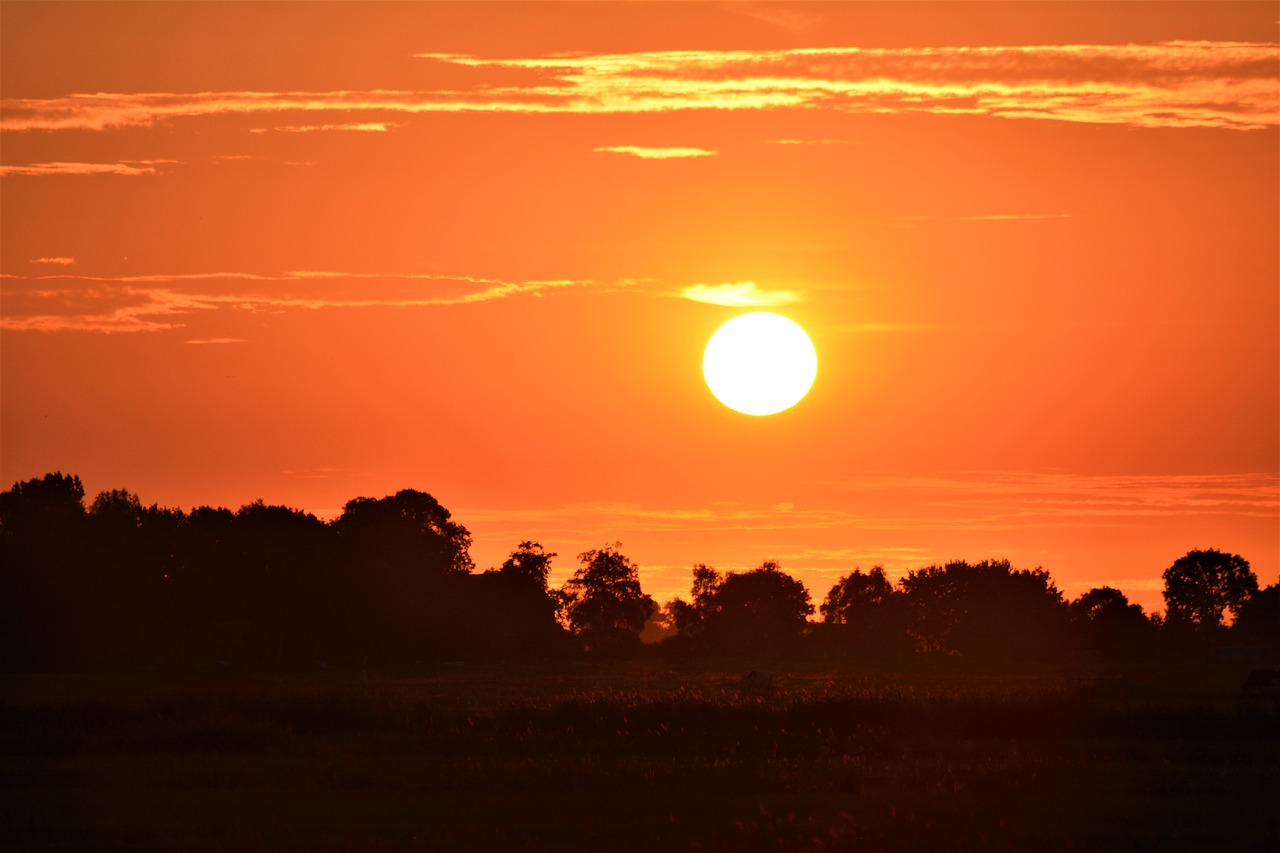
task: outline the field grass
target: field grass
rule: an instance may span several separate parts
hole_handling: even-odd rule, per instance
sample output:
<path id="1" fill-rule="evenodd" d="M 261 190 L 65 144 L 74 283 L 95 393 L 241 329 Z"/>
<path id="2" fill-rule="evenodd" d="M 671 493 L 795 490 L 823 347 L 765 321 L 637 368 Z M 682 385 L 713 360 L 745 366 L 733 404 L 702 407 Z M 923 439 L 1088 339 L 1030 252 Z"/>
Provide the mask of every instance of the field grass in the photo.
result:
<path id="1" fill-rule="evenodd" d="M 1244 695 L 1236 671 L 1139 671 L 1121 679 L 1044 674 L 887 673 L 779 670 L 772 695 L 741 697 L 729 667 L 680 668 L 636 665 L 455 669 L 363 677 L 357 673 L 274 674 L 222 672 L 0 677 L 0 845 L 16 849 L 879 850 L 1276 850 L 1280 845 L 1280 706 L 1275 695 Z"/>

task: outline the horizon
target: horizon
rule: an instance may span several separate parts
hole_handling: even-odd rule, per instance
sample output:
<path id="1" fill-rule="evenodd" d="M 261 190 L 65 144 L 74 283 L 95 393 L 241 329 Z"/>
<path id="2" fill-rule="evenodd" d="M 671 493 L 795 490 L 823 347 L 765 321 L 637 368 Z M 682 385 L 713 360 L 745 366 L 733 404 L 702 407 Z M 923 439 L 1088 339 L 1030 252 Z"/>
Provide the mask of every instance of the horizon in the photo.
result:
<path id="1" fill-rule="evenodd" d="M 842 575 L 881 564 L 891 579 L 928 565 L 994 559 L 1048 571 L 1067 599 L 1108 584 L 1151 612 L 1163 612 L 1161 573 L 1190 549 L 1216 549 L 1245 557 L 1263 586 L 1280 581 L 1280 57 L 1274 3 L 1118 3 L 1103 17 L 1076 3 L 818 4 L 4 4 L 0 49 L 3 216 L 0 267 L 0 486 L 58 471 L 83 478 L 87 495 L 125 488 L 147 505 L 239 507 L 258 499 L 334 519 L 348 500 L 413 488 L 433 495 L 472 535 L 476 569 L 497 566 L 526 538 L 554 553 L 553 584 L 574 572 L 578 554 L 619 540 L 654 598 L 687 597 L 694 563 L 740 572 L 775 559 L 819 601 Z M 758 310 L 799 323 L 817 351 L 817 381 L 793 407 L 759 418 L 727 409 L 702 378 L 703 348 L 725 321 Z"/>

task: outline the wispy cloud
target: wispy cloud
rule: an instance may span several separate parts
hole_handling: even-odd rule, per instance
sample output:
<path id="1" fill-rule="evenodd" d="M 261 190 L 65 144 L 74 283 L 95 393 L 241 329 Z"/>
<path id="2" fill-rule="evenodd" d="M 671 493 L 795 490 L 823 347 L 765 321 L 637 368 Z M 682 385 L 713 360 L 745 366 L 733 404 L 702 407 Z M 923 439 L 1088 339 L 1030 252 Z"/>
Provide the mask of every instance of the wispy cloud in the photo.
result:
<path id="1" fill-rule="evenodd" d="M 896 48 L 830 48 L 747 51 L 663 51 L 566 57 L 488 58 L 439 53 L 420 54 L 421 59 L 474 69 L 481 74 L 471 88 L 423 91 L 386 90 L 311 92 L 81 93 L 58 98 L 5 100 L 0 130 L 105 129 L 149 125 L 161 120 L 217 115 L 295 112 L 341 113 L 362 123 L 382 123 L 386 114 L 460 112 L 561 113 L 640 113 L 694 110 L 770 110 L 819 108 L 854 113 L 923 113 L 1069 121 L 1158 128 L 1204 127 L 1251 130 L 1280 124 L 1277 66 L 1280 44 L 1182 41 L 1152 44 Z"/>
<path id="2" fill-rule="evenodd" d="M 527 96 L 526 111 L 639 112 L 702 109 L 825 108 L 851 112 L 921 112 L 1043 119 L 1156 127 L 1215 127 L 1255 129 L 1280 123 L 1276 65 L 1280 50 L 1277 44 L 1222 42 L 1172 42 L 1147 45 L 1093 45 L 903 48 L 829 48 L 762 51 L 671 51 L 564 58 L 487 59 L 445 54 L 423 54 L 424 58 L 481 69 L 537 71 L 537 85 L 486 90 L 493 98 Z"/>
<path id="3" fill-rule="evenodd" d="M 235 272 L 106 276 L 63 274 L 24 276 L 6 274 L 3 288 L 5 311 L 0 327 L 16 331 L 85 331 L 105 333 L 151 332 L 181 327 L 183 316 L 198 311 L 220 309 L 266 311 L 380 307 L 419 307 L 465 305 L 518 296 L 539 296 L 576 289 L 621 289 L 624 285 L 572 279 L 513 281 L 476 277 L 427 274 L 383 274 L 322 271 L 296 271 L 275 275 Z M 210 339 L 202 342 L 231 343 L 230 339 Z"/>
<path id="4" fill-rule="evenodd" d="M 696 158 L 714 156 L 719 152 L 707 149 L 688 147 L 673 147 L 667 148 L 628 146 L 597 147 L 593 150 L 598 153 L 611 153 L 628 155 L 643 159 L 663 159 Z"/>
<path id="5" fill-rule="evenodd" d="M 989 523 L 1014 527 L 1075 522 L 1087 523 L 1144 517 L 1231 516 L 1274 519 L 1280 511 L 1280 476 L 1272 472 L 1212 475 L 1086 475 L 1052 473 L 989 472 L 947 477 L 867 477 L 836 484 L 860 492 L 890 492 L 911 497 L 921 508 L 929 508 L 931 515 L 952 515 L 957 518 L 985 518 Z"/>
<path id="6" fill-rule="evenodd" d="M 82 175 L 100 175 L 104 174 L 130 176 L 153 175 L 160 171 L 157 166 L 178 163 L 173 160 L 131 160 L 112 163 L 58 162 L 37 163 L 21 165 L 0 166 L 0 177 L 13 176 Z"/>
<path id="7" fill-rule="evenodd" d="M 247 343 L 249 340 L 242 338 L 220 337 L 215 338 L 199 339 L 191 339 L 184 341 L 185 344 L 194 345 L 225 345 L 232 344 Z"/>
<path id="8" fill-rule="evenodd" d="M 510 510 L 467 508 L 466 517 L 488 524 L 501 521 L 512 525 L 513 530 L 537 527 L 583 535 L 595 530 L 660 534 L 753 531 L 832 531 L 863 535 L 870 531 L 905 532 L 1030 530 L 1050 526 L 1099 527 L 1146 518 L 1172 519 L 1218 515 L 1245 518 L 1274 518 L 1280 506 L 1280 474 L 1091 476 L 1047 473 L 994 473 L 947 477 L 870 476 L 834 484 L 859 494 L 861 507 L 852 509 L 779 503 L 750 507 L 733 503 L 678 507 L 657 507 L 627 502 L 588 502 L 551 507 Z M 868 555 L 827 548 L 795 553 L 810 558 L 855 558 L 861 563 Z M 901 555 L 927 553 L 914 546 L 894 546 Z"/>
<path id="9" fill-rule="evenodd" d="M 758 287 L 754 282 L 724 283 L 713 285 L 700 283 L 687 286 L 678 291 L 675 295 L 697 302 L 727 307 L 776 307 L 800 301 L 803 296 L 802 292 L 793 290 L 765 290 Z"/>
<path id="10" fill-rule="evenodd" d="M 74 257 L 42 257 L 28 260 L 31 263 L 68 266 L 77 263 Z"/>
<path id="11" fill-rule="evenodd" d="M 269 128 L 250 128 L 251 133 L 260 134 L 272 132 L 302 133 L 323 132 L 361 132 L 384 133 L 393 128 L 401 127 L 400 123 L 382 122 L 358 122 L 356 123 L 281 126 Z"/>

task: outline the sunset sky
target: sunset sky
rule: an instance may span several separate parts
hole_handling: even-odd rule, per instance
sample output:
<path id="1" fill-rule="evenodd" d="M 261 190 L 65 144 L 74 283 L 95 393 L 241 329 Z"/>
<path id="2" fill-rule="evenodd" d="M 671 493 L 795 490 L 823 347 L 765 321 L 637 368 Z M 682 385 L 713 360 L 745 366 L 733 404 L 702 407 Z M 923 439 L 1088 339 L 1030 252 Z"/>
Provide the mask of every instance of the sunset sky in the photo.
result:
<path id="1" fill-rule="evenodd" d="M 995 557 L 1049 570 L 1068 598 L 1106 583 L 1159 610 L 1162 571 L 1192 547 L 1241 553 L 1266 585 L 1280 574 L 1280 54 L 1276 3 L 552 3 L 0 4 L 1 487 L 55 470 L 81 475 L 88 493 L 127 487 L 148 504 L 238 506 L 259 498 L 334 518 L 348 499 L 416 488 L 432 494 L 473 532 L 477 567 L 495 566 L 525 538 L 558 552 L 551 581 L 564 580 L 582 551 L 620 540 L 655 599 L 687 594 L 693 563 L 741 570 L 775 558 L 820 600 L 840 574 L 881 563 L 892 577 L 938 561 Z M 701 377 L 703 347 L 721 323 L 749 310 L 775 310 L 806 328 L 820 360 L 810 395 L 780 415 L 751 418 L 720 405 Z"/>

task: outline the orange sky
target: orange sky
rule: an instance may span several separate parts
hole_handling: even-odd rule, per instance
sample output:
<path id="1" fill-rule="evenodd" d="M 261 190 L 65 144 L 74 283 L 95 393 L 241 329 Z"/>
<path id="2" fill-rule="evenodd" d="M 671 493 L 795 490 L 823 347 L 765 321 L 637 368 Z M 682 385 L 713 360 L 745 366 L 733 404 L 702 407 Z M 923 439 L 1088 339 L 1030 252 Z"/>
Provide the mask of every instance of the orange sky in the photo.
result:
<path id="1" fill-rule="evenodd" d="M 1243 554 L 1265 584 L 1280 574 L 1280 62 L 1275 3 L 1000 4 L 384 4 L 4 3 L 0 7 L 1 480 L 4 486 L 54 470 L 81 474 L 89 493 L 121 486 L 162 505 L 283 503 L 332 517 L 347 499 L 417 488 L 434 494 L 474 535 L 473 558 L 487 568 L 529 537 L 559 553 L 553 583 L 571 572 L 578 552 L 620 539 L 655 598 L 686 594 L 693 562 L 740 570 L 776 558 L 820 599 L 842 573 L 883 563 L 893 576 L 936 561 L 998 557 L 1048 569 L 1068 597 L 1107 583 L 1158 609 L 1161 571 L 1191 547 Z M 719 324 L 758 305 L 788 315 L 807 329 L 820 355 L 817 384 L 795 409 L 765 419 L 721 406 L 702 383 L 701 350 Z"/>

